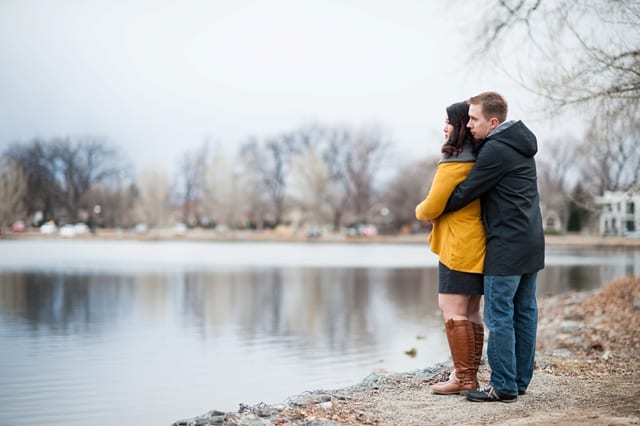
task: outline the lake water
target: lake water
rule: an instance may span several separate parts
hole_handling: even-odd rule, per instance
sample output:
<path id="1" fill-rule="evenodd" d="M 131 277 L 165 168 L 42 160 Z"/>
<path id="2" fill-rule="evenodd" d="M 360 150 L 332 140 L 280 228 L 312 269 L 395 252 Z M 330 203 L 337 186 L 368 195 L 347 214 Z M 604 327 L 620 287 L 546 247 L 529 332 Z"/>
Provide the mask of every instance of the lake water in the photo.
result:
<path id="1" fill-rule="evenodd" d="M 422 244 L 239 243 L 38 240 L 0 242 L 0 424 L 94 425 L 165 425 L 215 409 L 236 411 L 239 404 L 277 403 L 310 389 L 334 389 L 355 384 L 376 370 L 411 371 L 448 360 L 448 350 L 437 305 L 437 258 Z M 640 250 L 548 248 L 546 269 L 539 275 L 538 296 L 598 288 L 604 282 L 629 274 L 640 275 Z M 415 358 L 404 352 L 416 347 Z"/>

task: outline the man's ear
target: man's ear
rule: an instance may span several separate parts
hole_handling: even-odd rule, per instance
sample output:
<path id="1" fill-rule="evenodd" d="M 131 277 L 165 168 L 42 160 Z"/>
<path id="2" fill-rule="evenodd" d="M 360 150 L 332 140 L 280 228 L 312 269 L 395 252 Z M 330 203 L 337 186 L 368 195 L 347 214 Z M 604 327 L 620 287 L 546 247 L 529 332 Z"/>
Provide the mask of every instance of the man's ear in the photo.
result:
<path id="1" fill-rule="evenodd" d="M 492 117 L 490 120 L 491 129 L 493 130 L 493 129 L 497 128 L 500 123 L 496 117 Z"/>

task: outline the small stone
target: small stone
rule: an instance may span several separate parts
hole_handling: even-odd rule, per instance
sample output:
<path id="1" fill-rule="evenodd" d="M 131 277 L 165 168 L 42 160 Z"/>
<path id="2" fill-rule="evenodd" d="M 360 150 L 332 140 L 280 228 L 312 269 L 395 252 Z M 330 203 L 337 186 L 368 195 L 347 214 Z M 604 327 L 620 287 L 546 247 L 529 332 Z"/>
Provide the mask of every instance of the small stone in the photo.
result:
<path id="1" fill-rule="evenodd" d="M 240 417 L 236 414 L 232 413 L 230 413 L 225 417 L 225 422 L 226 420 L 227 424 L 234 424 L 238 423 Z"/>
<path id="2" fill-rule="evenodd" d="M 563 321 L 560 328 L 560 333 L 567 334 L 571 334 L 580 330 L 583 326 L 584 325 L 580 322 L 576 321 Z"/>
<path id="3" fill-rule="evenodd" d="M 405 354 L 410 357 L 415 358 L 417 354 L 417 349 L 414 347 L 413 347 L 409 349 L 404 351 Z"/>
<path id="4" fill-rule="evenodd" d="M 316 404 L 327 402 L 331 401 L 331 396 L 327 394 L 317 394 L 313 396 L 313 403 Z"/>
<path id="5" fill-rule="evenodd" d="M 570 353 L 572 352 L 567 349 L 556 349 L 552 352 L 552 356 L 560 358 L 570 358 L 572 354 Z"/>
<path id="6" fill-rule="evenodd" d="M 224 424 L 226 417 L 226 415 L 221 415 L 223 416 L 217 415 L 219 416 L 210 416 L 208 420 L 209 423 L 204 423 L 207 424 L 216 425 L 220 425 Z"/>
<path id="7" fill-rule="evenodd" d="M 271 417 L 274 413 L 278 412 L 274 408 L 266 406 L 265 407 L 261 407 L 256 410 L 255 409 L 255 414 L 260 417 L 266 418 L 267 417 Z"/>
<path id="8" fill-rule="evenodd" d="M 304 426 L 338 426 L 338 423 L 334 421 L 315 420 L 311 420 L 302 424 Z"/>
<path id="9" fill-rule="evenodd" d="M 340 393 L 336 393 L 332 395 L 332 397 L 338 400 L 344 401 L 350 398 L 348 395 Z"/>
<path id="10" fill-rule="evenodd" d="M 536 364 L 536 368 L 545 368 L 549 366 L 549 362 L 547 360 L 541 359 L 536 359 L 535 364 Z"/>
<path id="11" fill-rule="evenodd" d="M 261 419 L 256 416 L 252 414 L 248 414 L 241 419 L 239 423 L 236 423 L 240 426 L 261 426 L 266 424 Z"/>
<path id="12" fill-rule="evenodd" d="M 333 407 L 333 403 L 329 401 L 330 402 L 324 402 L 319 404 L 319 407 L 326 411 L 328 411 L 332 409 Z"/>

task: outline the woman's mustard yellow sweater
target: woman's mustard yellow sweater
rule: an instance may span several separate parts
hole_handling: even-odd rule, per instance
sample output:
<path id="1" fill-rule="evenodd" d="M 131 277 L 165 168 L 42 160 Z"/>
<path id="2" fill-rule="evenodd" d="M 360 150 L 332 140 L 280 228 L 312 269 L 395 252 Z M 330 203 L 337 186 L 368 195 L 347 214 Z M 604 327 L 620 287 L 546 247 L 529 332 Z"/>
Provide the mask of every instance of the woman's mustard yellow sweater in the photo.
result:
<path id="1" fill-rule="evenodd" d="M 459 210 L 441 215 L 449 198 L 456 186 L 464 180 L 474 164 L 473 162 L 443 162 L 439 164 L 428 195 L 416 208 L 416 219 L 424 221 L 432 221 L 433 227 L 429 240 L 432 252 L 438 254 L 440 262 L 452 270 L 464 272 L 482 273 L 485 259 L 485 232 L 481 217 L 481 204 L 478 198 Z"/>

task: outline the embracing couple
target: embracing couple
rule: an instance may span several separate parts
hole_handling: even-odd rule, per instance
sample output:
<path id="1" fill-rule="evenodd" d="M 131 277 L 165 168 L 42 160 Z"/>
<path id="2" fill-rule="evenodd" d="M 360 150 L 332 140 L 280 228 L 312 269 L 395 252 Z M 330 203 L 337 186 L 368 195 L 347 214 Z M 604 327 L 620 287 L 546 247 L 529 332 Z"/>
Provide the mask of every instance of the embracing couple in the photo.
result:
<path id="1" fill-rule="evenodd" d="M 429 238 L 431 250 L 439 256 L 439 306 L 443 314 L 446 332 L 454 367 L 448 381 L 432 385 L 432 392 L 438 394 L 465 394 L 468 400 L 478 402 L 500 401 L 512 402 L 525 393 L 533 375 L 537 326 L 536 280 L 538 271 L 544 267 L 544 239 L 534 157 L 537 151 L 537 137 L 520 121 L 507 121 L 508 104 L 499 93 L 485 92 L 447 107 L 441 158 L 428 195 L 416 208 L 416 219 L 432 222 L 433 228 Z M 489 385 L 481 389 L 476 378 L 483 351 L 484 337 L 483 317 L 488 332 L 487 357 L 491 373 Z M 484 293 L 484 315 L 480 314 L 481 298 Z"/>

